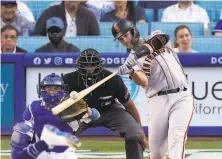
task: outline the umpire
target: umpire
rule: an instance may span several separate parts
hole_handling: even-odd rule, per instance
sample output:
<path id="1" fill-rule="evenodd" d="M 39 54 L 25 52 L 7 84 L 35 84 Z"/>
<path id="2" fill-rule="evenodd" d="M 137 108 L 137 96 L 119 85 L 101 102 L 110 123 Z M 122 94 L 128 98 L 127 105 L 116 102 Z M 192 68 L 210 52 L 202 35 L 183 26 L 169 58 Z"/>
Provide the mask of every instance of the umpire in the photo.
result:
<path id="1" fill-rule="evenodd" d="M 82 132 L 91 127 L 103 126 L 112 130 L 119 136 L 125 139 L 125 143 L 126 155 L 127 159 L 143 159 L 143 151 L 147 144 L 146 138 L 142 128 L 140 119 L 139 114 L 133 102 L 130 98 L 130 95 L 120 76 L 116 75 L 98 88 L 87 95 L 84 99 L 88 105 L 92 108 L 96 108 L 101 114 L 100 118 L 95 121 L 92 121 L 88 123 L 81 122 L 77 131 L 75 135 L 80 135 Z M 96 83 L 106 77 L 113 73 L 103 68 L 103 62 L 99 54 L 96 50 L 90 48 L 81 52 L 80 56 L 77 61 L 77 71 L 72 72 L 67 74 L 63 77 L 65 84 L 68 84 L 69 88 L 69 93 L 73 91 L 79 92 Z"/>

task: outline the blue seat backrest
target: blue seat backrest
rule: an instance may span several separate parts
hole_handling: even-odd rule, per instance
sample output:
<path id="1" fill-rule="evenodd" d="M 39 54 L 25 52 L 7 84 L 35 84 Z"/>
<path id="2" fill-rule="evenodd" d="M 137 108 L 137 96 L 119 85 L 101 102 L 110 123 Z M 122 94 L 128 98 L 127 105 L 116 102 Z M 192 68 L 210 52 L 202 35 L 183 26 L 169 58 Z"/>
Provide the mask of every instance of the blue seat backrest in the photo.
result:
<path id="1" fill-rule="evenodd" d="M 216 25 L 216 23 L 214 22 L 212 22 L 208 24 L 208 34 L 209 36 L 213 35 L 212 32 L 214 28 Z"/>
<path id="2" fill-rule="evenodd" d="M 126 52 L 126 50 L 119 41 L 114 41 L 114 38 L 109 36 L 110 37 L 104 36 L 90 36 L 92 37 L 86 36 L 77 36 L 79 37 L 70 38 L 66 38 L 66 41 L 71 43 L 75 45 L 80 48 L 81 51 L 87 48 L 93 48 L 100 52 Z"/>
<path id="3" fill-rule="evenodd" d="M 35 50 L 48 42 L 49 42 L 48 38 L 46 37 L 41 36 L 37 37 L 28 37 L 20 36 L 17 42 L 17 46 L 18 46 L 28 51 L 29 52 L 35 52 Z"/>
<path id="4" fill-rule="evenodd" d="M 113 37 L 111 30 L 112 26 L 114 22 L 100 22 L 100 35 L 103 36 L 109 36 Z M 148 23 L 136 23 L 136 25 L 139 31 L 142 36 L 147 36 L 149 32 L 149 27 Z"/>
<path id="5" fill-rule="evenodd" d="M 195 1 L 196 4 L 205 9 L 222 9 L 222 1 L 218 1 L 218 0 L 217 1 L 213 0 L 208 0 L 210 1 Z"/>
<path id="6" fill-rule="evenodd" d="M 163 31 L 163 32 L 168 34 L 172 37 L 174 37 L 174 31 L 177 26 L 182 25 L 187 25 L 190 29 L 193 36 L 200 36 L 204 35 L 204 27 L 203 23 L 176 23 L 160 22 L 152 22 L 151 25 L 151 32 L 155 30 L 159 30 Z"/>
<path id="7" fill-rule="evenodd" d="M 222 7 L 221 9 L 217 9 L 211 8 L 212 9 L 208 9 L 206 10 L 210 19 L 210 22 L 216 22 L 220 19 L 220 15 L 222 10 Z"/>
<path id="8" fill-rule="evenodd" d="M 207 12 L 211 22 L 216 22 L 220 19 L 220 15 L 222 10 L 222 6 L 220 9 L 212 8 L 210 8 L 206 9 Z M 160 9 L 158 9 L 158 21 L 161 21 L 164 9 L 162 8 Z"/>
<path id="9" fill-rule="evenodd" d="M 199 37 L 193 37 L 192 40 L 192 46 L 193 50 L 196 50 L 197 52 L 206 53 L 221 53 L 222 51 L 222 38 L 220 37 L 216 37 L 212 36 L 206 37 L 201 36 Z"/>
<path id="10" fill-rule="evenodd" d="M 83 36 L 79 36 L 77 37 L 73 37 L 65 38 L 66 41 L 73 44 L 79 48 L 80 48 L 81 51 L 87 48 L 93 48 L 99 51 L 100 52 L 126 52 L 126 50 L 118 41 L 114 41 L 114 39 L 113 37 L 95 36 L 91 37 Z M 49 41 L 47 37 L 19 37 L 18 42 L 18 46 L 21 47 L 29 52 L 33 52 L 38 48 L 45 44 Z"/>
<path id="11" fill-rule="evenodd" d="M 158 10 L 158 21 L 160 22 L 161 21 L 164 9 L 165 8 L 161 8 L 159 9 Z"/>
<path id="12" fill-rule="evenodd" d="M 144 8 L 146 16 L 146 18 L 149 23 L 152 22 L 153 22 L 154 16 L 154 10 L 152 9 Z"/>
<path id="13" fill-rule="evenodd" d="M 31 10 L 32 11 L 35 18 L 37 20 L 44 10 L 46 9 L 53 4 L 57 3 L 56 4 L 62 3 L 60 2 L 63 0 L 52 0 L 54 1 L 47 0 L 41 1 L 43 0 L 27 0 L 29 1 L 24 1 Z"/>

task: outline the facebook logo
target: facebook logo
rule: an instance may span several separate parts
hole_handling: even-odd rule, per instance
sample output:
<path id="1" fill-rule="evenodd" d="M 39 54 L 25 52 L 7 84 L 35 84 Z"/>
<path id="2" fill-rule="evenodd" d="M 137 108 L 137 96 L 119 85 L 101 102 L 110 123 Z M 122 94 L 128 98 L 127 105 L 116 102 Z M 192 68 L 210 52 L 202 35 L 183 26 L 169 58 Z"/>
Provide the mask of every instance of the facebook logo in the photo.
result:
<path id="1" fill-rule="evenodd" d="M 33 60 L 33 63 L 36 65 L 40 65 L 41 63 L 41 58 L 37 57 L 36 56 Z"/>

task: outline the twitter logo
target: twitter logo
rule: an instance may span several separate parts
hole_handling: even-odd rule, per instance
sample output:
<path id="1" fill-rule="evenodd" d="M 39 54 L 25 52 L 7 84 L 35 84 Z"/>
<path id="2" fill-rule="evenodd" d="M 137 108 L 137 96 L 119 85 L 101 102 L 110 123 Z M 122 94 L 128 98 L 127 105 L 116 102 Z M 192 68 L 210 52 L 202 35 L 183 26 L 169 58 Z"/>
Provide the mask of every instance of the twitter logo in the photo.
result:
<path id="1" fill-rule="evenodd" d="M 51 62 L 51 58 L 44 58 L 44 64 L 50 64 Z"/>

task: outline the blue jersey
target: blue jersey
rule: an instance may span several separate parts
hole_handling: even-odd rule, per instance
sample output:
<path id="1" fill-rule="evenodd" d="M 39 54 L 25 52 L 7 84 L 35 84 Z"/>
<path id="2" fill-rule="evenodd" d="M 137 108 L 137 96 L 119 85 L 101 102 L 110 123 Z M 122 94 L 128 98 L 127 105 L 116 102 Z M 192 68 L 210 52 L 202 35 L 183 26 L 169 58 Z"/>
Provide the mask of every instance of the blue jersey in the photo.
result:
<path id="1" fill-rule="evenodd" d="M 73 132 L 72 128 L 66 123 L 62 122 L 58 116 L 53 115 L 51 111 L 47 110 L 44 106 L 41 105 L 43 104 L 42 100 L 36 100 L 38 101 L 33 101 L 30 106 L 27 107 L 23 115 L 24 120 L 30 122 L 32 125 L 35 132 L 36 132 L 37 138 L 39 138 L 41 137 L 41 133 L 45 124 L 49 124 L 54 126 L 64 132 L 71 133 Z M 56 146 L 56 147 L 47 151 L 58 152 L 63 152 L 69 147 L 62 147 Z"/>
<path id="2" fill-rule="evenodd" d="M 11 144 L 11 155 L 12 159 L 34 159 L 38 157 L 43 151 L 48 149 L 48 146 L 44 141 L 40 140 L 33 144 L 30 143 L 33 143 L 35 139 L 34 135 L 34 131 L 32 127 L 26 123 L 22 122 L 21 123 L 17 123 L 13 128 L 13 133 L 12 131 L 10 146 Z"/>

